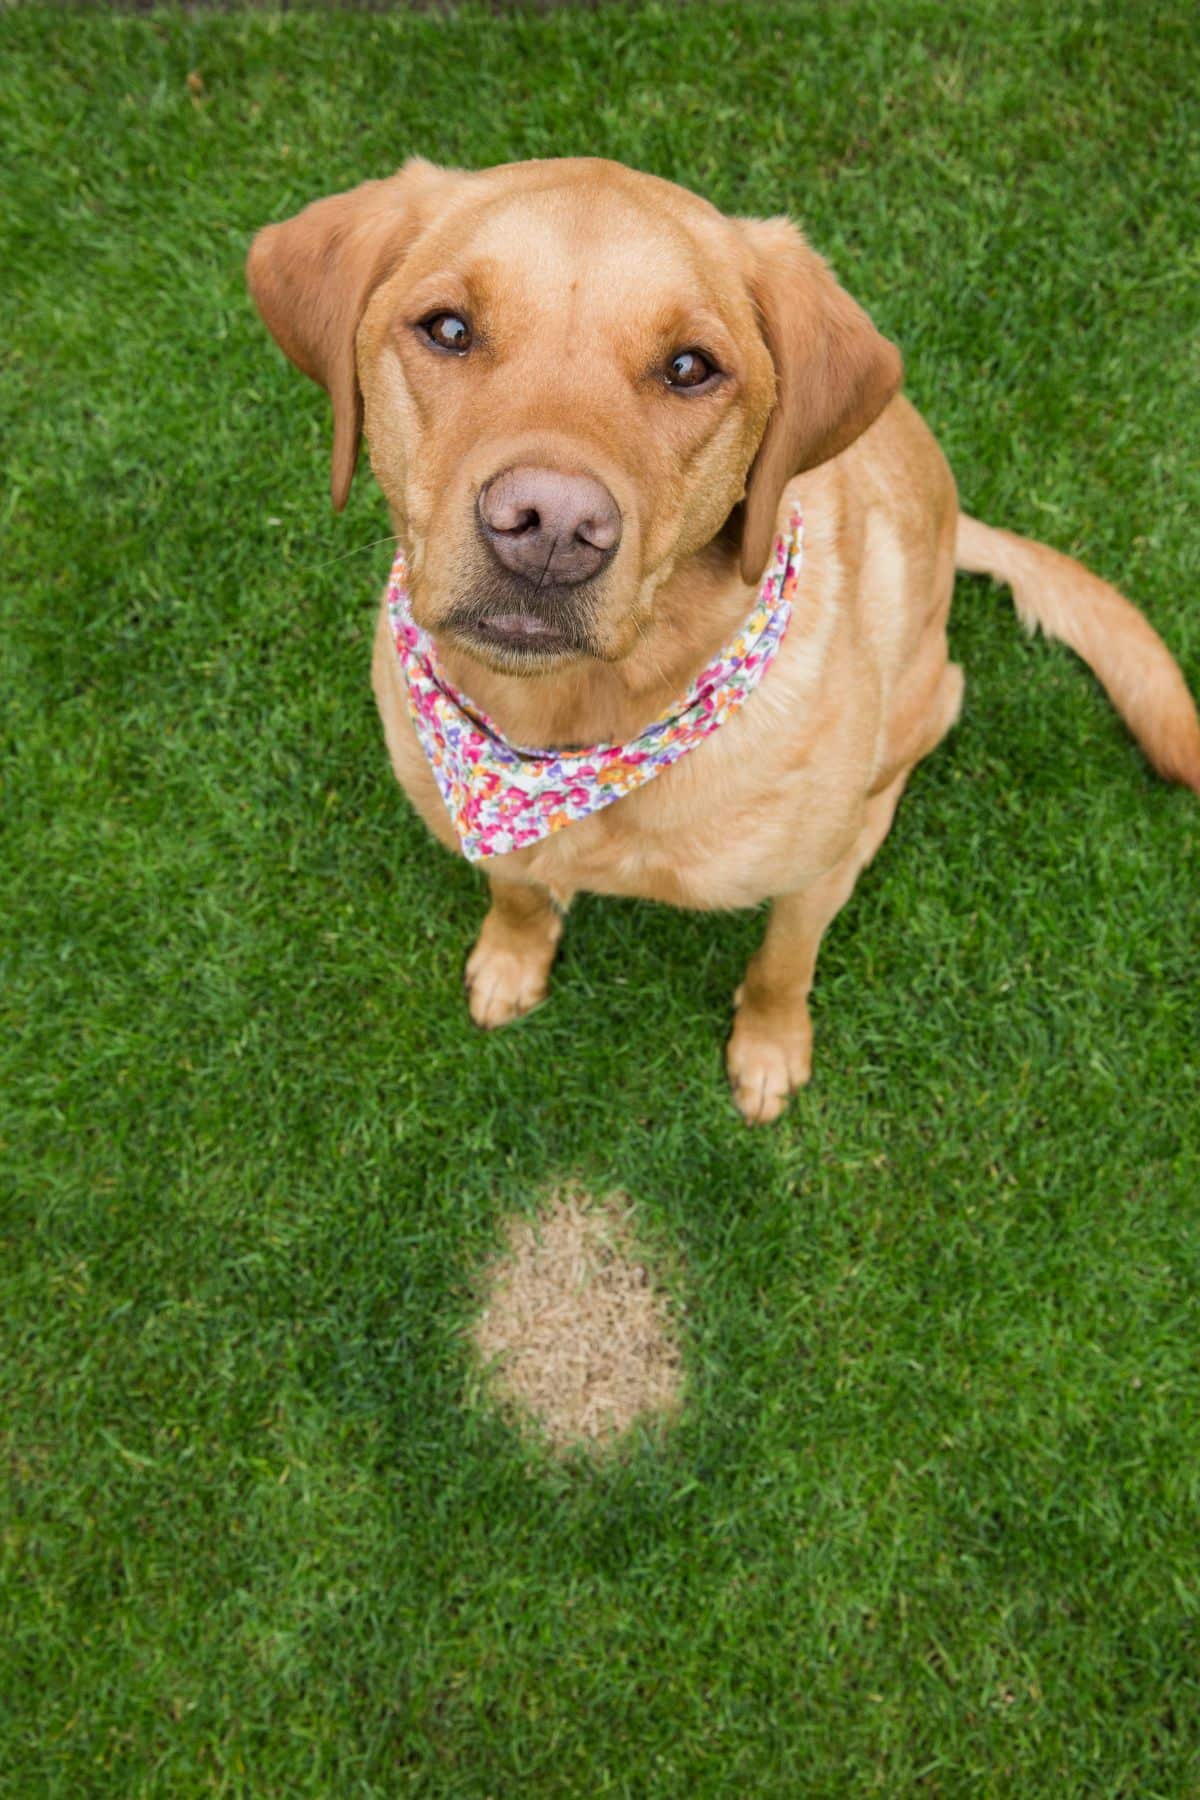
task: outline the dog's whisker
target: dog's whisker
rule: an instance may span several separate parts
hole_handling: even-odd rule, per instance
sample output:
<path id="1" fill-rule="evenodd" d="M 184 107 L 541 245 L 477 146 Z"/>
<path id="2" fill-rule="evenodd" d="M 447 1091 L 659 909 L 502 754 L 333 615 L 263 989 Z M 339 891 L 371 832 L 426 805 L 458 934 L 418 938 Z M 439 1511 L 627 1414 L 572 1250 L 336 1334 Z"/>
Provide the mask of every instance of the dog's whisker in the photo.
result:
<path id="1" fill-rule="evenodd" d="M 399 539 L 394 533 L 355 547 L 334 557 L 311 566 L 309 572 L 314 573 L 354 556 L 376 548 L 385 543 L 399 545 Z"/>
<path id="2" fill-rule="evenodd" d="M 641 619 L 635 619 L 635 627 L 644 649 L 648 651 L 653 669 L 664 686 L 671 686 L 671 679 L 659 656 L 652 648 L 652 640 L 649 635 L 646 625 Z"/>
<path id="3" fill-rule="evenodd" d="M 544 565 L 536 583 L 535 591 L 540 593 L 559 541 L 558 536 L 554 535 L 553 539 Z"/>

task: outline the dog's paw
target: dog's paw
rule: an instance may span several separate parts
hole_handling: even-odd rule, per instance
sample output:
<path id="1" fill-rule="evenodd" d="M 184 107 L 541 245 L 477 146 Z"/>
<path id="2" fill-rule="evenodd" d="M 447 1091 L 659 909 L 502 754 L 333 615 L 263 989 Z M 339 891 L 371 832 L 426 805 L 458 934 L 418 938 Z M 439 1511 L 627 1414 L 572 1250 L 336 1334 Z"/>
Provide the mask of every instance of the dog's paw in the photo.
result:
<path id="1" fill-rule="evenodd" d="M 792 1092 L 810 1080 L 812 1030 L 806 1012 L 799 1018 L 792 1018 L 786 1027 L 756 1017 L 743 1009 L 738 1015 L 726 1051 L 726 1064 L 735 1103 L 748 1124 L 771 1123 L 783 1113 Z"/>
<path id="2" fill-rule="evenodd" d="M 493 1029 L 504 1025 L 530 1011 L 546 998 L 553 951 L 516 951 L 487 944 L 481 939 L 472 952 L 466 966 L 465 977 L 470 1015 L 475 1024 L 484 1029 Z"/>

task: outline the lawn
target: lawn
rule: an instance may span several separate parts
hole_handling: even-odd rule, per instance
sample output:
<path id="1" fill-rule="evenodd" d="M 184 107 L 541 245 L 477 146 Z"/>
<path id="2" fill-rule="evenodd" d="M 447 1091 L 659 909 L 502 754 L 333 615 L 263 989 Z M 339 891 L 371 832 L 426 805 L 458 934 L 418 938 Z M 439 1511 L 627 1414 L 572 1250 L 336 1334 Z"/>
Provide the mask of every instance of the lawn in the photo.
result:
<path id="1" fill-rule="evenodd" d="M 969 681 L 962 724 L 913 780 L 891 839 L 824 945 L 814 1002 L 816 1078 L 777 1128 L 750 1132 L 733 1109 L 720 1068 L 731 994 L 763 921 L 585 899 L 572 913 L 551 1001 L 513 1029 L 484 1037 L 468 1024 L 460 971 L 484 907 L 479 877 L 432 845 L 389 774 L 366 678 L 387 514 L 365 471 L 342 518 L 328 511 L 326 399 L 282 361 L 245 299 L 241 261 L 255 227 L 418 152 L 455 164 L 596 151 L 685 182 L 730 211 L 792 211 L 907 357 L 908 391 L 942 438 L 971 511 L 1072 550 L 1139 600 L 1200 688 L 1196 214 L 1200 56 L 1192 5 L 854 0 L 740 6 L 693 3 L 524 13 L 0 12 L 0 429 L 5 723 L 0 1268 L 0 1789 L 16 1796 L 984 1796 L 1200 1795 L 1200 978 L 1200 803 L 1150 774 L 1092 678 L 1065 650 L 1024 639 L 1000 590 L 962 579 L 951 634 Z M 480 1276 L 516 1215 L 565 1184 L 625 1197 L 681 1328 L 686 1391 L 678 1418 L 600 1458 L 557 1454 L 491 1404 L 466 1347 Z"/>

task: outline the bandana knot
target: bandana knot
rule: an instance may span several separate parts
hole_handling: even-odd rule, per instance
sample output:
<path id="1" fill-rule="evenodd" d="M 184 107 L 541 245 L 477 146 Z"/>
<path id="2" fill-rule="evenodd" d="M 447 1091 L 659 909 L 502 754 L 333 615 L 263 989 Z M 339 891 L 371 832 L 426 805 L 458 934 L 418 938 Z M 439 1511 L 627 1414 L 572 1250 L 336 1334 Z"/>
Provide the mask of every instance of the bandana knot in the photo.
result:
<path id="1" fill-rule="evenodd" d="M 678 699 L 646 727 L 626 741 L 568 750 L 528 748 L 511 743 L 481 709 L 452 686 L 439 665 L 432 637 L 412 620 L 403 553 L 396 556 L 387 591 L 389 615 L 415 728 L 467 860 L 479 861 L 527 846 L 623 797 L 663 772 L 719 728 L 740 708 L 768 671 L 786 632 L 802 558 L 803 519 L 796 508 L 778 538 L 753 609 L 733 638 Z"/>

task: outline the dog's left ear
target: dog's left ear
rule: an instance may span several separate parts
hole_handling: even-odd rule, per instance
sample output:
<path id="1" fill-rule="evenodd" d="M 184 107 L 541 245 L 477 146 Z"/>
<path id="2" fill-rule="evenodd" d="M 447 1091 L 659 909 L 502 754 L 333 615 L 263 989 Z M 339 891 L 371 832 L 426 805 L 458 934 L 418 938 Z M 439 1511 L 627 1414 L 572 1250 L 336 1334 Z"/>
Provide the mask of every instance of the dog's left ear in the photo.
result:
<path id="1" fill-rule="evenodd" d="M 452 175 L 423 160 L 414 157 L 393 177 L 365 182 L 349 191 L 318 200 L 291 219 L 265 227 L 254 237 L 247 263 L 247 284 L 264 322 L 289 359 L 330 394 L 334 417 L 331 486 L 334 509 L 343 510 L 354 473 L 363 421 L 363 402 L 358 380 L 355 350 L 356 332 L 372 292 L 399 264 Z"/>
<path id="2" fill-rule="evenodd" d="M 737 221 L 753 255 L 748 281 L 761 329 L 776 370 L 776 401 L 746 481 L 740 569 L 748 584 L 758 580 L 770 554 L 782 489 L 793 476 L 832 458 L 866 430 L 896 393 L 903 376 L 899 350 L 878 332 L 865 312 L 837 282 L 827 265 L 786 218 Z"/>

